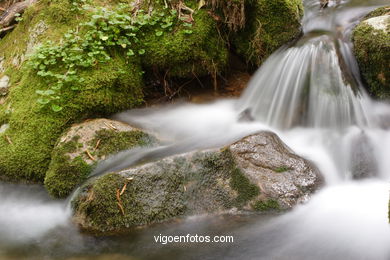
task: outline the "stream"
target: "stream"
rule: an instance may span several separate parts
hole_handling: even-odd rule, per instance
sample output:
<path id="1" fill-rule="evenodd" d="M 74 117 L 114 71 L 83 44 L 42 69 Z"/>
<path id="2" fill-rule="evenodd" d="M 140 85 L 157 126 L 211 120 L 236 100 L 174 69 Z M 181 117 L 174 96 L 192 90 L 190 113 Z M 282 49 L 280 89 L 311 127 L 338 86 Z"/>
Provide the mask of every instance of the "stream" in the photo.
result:
<path id="1" fill-rule="evenodd" d="M 310 260 L 317 259 L 390 260 L 390 227 L 388 219 L 390 168 L 390 104 L 372 100 L 364 90 L 350 40 L 352 29 L 365 14 L 389 1 L 368 0 L 330 1 L 328 8 L 320 10 L 318 0 L 305 0 L 305 15 L 302 20 L 303 36 L 295 42 L 282 47 L 269 57 L 252 78 L 247 88 L 239 99 L 223 99 L 207 104 L 178 103 L 159 107 L 132 110 L 117 114 L 113 118 L 138 126 L 155 134 L 164 142 L 162 146 L 124 151 L 100 164 L 92 175 L 98 175 L 115 170 L 123 169 L 143 160 L 153 160 L 175 154 L 201 149 L 223 146 L 259 130 L 270 130 L 278 134 L 284 142 L 298 154 L 314 162 L 324 176 L 325 184 L 308 202 L 283 213 L 251 213 L 195 216 L 134 230 L 125 235 L 110 237 L 96 237 L 80 233 L 72 223 L 68 200 L 51 200 L 42 186 L 0 183 L 0 259 L 211 259 L 251 259 Z M 162 235 L 229 235 L 234 237 L 234 243 L 155 243 L 154 236 Z"/>

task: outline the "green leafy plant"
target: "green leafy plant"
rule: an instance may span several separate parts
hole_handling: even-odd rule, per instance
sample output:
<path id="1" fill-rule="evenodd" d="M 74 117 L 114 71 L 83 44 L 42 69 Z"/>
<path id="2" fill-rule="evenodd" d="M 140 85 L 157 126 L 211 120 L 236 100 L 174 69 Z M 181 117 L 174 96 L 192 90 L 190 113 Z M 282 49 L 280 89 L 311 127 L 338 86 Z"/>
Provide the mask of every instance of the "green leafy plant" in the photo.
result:
<path id="1" fill-rule="evenodd" d="M 89 21 L 79 24 L 77 30 L 70 30 L 65 34 L 61 43 L 57 44 L 49 41 L 42 45 L 31 58 L 29 63 L 36 71 L 37 75 L 43 78 L 49 89 L 35 91 L 40 96 L 36 101 L 43 105 L 50 105 L 53 111 L 58 112 L 63 109 L 62 104 L 64 100 L 61 93 L 64 88 L 70 89 L 74 91 L 79 91 L 82 87 L 85 79 L 81 77 L 79 72 L 84 69 L 92 67 L 110 60 L 110 52 L 115 48 L 124 50 L 127 56 L 144 55 L 146 52 L 139 39 L 146 31 L 154 30 L 157 37 L 161 36 L 165 33 L 171 31 L 173 27 L 179 21 L 176 11 L 167 8 L 162 10 L 157 10 L 147 13 L 142 10 L 137 10 L 136 15 L 132 15 L 129 5 L 121 4 L 117 8 L 110 10 L 103 8 L 99 8 L 91 13 Z M 80 3 L 85 4 L 87 0 L 78 0 L 73 2 L 79 6 Z M 186 30 L 186 33 L 192 33 L 192 30 Z M 185 26 L 189 27 L 193 26 L 187 23 Z"/>

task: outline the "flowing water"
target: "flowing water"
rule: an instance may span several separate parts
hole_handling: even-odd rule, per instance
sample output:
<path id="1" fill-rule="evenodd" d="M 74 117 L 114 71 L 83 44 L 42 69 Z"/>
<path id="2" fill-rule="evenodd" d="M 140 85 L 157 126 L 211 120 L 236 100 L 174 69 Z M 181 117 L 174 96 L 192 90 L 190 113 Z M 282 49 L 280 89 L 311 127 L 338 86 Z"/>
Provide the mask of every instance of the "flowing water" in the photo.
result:
<path id="1" fill-rule="evenodd" d="M 211 104 L 197 105 L 184 103 L 157 108 L 134 110 L 118 114 L 116 118 L 152 131 L 165 143 L 160 147 L 125 151 L 100 164 L 93 175 L 102 174 L 110 170 L 122 169 L 142 160 L 152 160 L 173 154 L 211 147 L 218 147 L 260 130 L 271 130 L 277 133 L 287 145 L 299 154 L 311 160 L 318 166 L 325 178 L 326 185 L 314 195 L 309 202 L 283 214 L 241 214 L 222 216 L 196 216 L 171 223 L 166 223 L 139 230 L 117 237 L 94 237 L 81 234 L 70 222 L 71 213 L 66 201 L 52 201 L 40 186 L 0 184 L 0 259 L 295 259 L 357 259 L 380 260 L 390 259 L 390 226 L 387 218 L 389 193 L 390 163 L 390 105 L 371 100 L 363 88 L 356 62 L 352 54 L 350 38 L 351 30 L 362 17 L 371 10 L 388 2 L 379 0 L 331 1 L 327 9 L 320 10 L 318 1 L 306 0 L 303 22 L 303 36 L 291 46 L 284 46 L 274 53 L 261 67 L 254 76 L 240 99 L 222 100 Z M 234 244 L 170 244 L 164 245 L 154 242 L 154 235 L 184 235 L 188 233 L 202 235 L 234 235 Z"/>

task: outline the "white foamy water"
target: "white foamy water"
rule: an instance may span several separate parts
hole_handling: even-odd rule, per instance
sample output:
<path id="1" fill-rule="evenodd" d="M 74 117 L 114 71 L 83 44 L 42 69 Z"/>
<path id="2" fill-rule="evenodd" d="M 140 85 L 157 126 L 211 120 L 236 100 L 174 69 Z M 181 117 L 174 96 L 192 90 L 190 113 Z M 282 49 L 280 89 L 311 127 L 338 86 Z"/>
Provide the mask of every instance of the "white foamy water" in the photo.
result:
<path id="1" fill-rule="evenodd" d="M 52 229 L 57 228 L 58 226 L 67 224 L 71 212 L 67 208 L 63 202 L 56 202 L 48 198 L 47 194 L 41 187 L 37 187 L 25 185 L 0 184 L 0 249 L 2 243 L 24 243 L 42 236 Z"/>

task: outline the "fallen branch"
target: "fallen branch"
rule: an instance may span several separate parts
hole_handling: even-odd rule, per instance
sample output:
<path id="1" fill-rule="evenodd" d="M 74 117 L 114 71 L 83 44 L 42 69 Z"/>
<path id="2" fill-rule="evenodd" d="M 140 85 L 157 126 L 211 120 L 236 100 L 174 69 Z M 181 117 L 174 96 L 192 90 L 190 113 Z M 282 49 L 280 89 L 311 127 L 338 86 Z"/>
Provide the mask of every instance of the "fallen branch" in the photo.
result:
<path id="1" fill-rule="evenodd" d="M 17 16 L 17 14 L 20 14 L 24 12 L 26 8 L 33 4 L 37 0 L 25 0 L 27 1 L 19 2 L 14 4 L 10 7 L 4 11 L 4 12 L 0 17 L 0 27 L 6 27 L 10 25 L 15 19 Z"/>
<path id="2" fill-rule="evenodd" d="M 16 25 L 11 25 L 13 26 L 10 26 L 0 29 L 0 33 L 2 33 L 12 29 L 16 27 Z"/>

